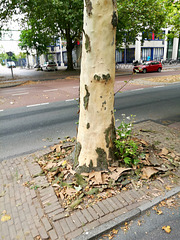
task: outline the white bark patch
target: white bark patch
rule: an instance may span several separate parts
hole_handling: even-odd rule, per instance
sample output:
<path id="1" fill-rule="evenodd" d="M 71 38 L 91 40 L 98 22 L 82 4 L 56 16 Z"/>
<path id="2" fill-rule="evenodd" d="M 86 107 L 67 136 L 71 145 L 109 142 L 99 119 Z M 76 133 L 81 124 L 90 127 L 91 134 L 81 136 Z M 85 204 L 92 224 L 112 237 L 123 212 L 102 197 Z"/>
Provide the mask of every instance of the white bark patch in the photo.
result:
<path id="1" fill-rule="evenodd" d="M 86 10 L 87 4 L 87 0 L 84 11 L 84 23 L 83 30 L 84 28 L 82 57 L 81 68 L 80 85 L 80 109 L 79 126 L 77 140 L 81 145 L 81 150 L 78 158 L 79 162 L 79 166 L 88 166 L 93 164 L 93 168 L 101 165 L 102 168 L 108 166 L 103 161 L 100 156 L 108 158 L 103 160 L 107 161 L 111 160 L 109 152 L 113 144 L 111 140 L 107 145 L 107 130 L 112 125 L 112 118 L 114 122 L 114 89 L 115 67 L 115 44 L 111 44 L 115 41 L 115 35 L 116 33 L 115 28 L 112 24 L 112 20 L 113 12 L 117 10 L 114 7 L 114 1 L 110 0 L 91 0 L 92 5 L 91 14 Z M 90 44 L 90 51 L 87 51 L 87 38 L 85 34 L 88 36 Z M 113 134 L 109 133 L 109 137 Z M 99 160 L 102 162 L 98 164 Z"/>

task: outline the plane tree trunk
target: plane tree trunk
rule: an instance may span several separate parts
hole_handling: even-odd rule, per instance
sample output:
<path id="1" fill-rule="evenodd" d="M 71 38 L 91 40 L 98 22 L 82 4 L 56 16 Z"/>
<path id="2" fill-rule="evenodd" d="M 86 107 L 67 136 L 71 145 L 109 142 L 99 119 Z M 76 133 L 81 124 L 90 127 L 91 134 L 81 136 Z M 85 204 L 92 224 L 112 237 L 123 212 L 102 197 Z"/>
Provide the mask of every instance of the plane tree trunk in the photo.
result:
<path id="1" fill-rule="evenodd" d="M 89 172 L 93 170 L 102 170 L 107 169 L 110 163 L 114 161 L 114 141 L 115 137 L 114 102 L 114 90 L 115 68 L 115 41 L 117 21 L 116 0 L 84 0 L 84 14 L 83 37 L 82 56 L 80 82 L 80 109 L 79 124 L 75 156 L 75 165 L 80 172 Z"/>

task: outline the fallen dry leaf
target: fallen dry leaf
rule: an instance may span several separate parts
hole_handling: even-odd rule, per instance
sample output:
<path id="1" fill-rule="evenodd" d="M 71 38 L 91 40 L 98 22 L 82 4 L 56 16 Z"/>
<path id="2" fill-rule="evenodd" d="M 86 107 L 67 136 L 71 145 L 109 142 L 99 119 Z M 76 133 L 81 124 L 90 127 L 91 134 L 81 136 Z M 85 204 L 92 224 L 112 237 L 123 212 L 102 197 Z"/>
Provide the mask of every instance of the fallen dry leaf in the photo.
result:
<path id="1" fill-rule="evenodd" d="M 11 216 L 6 214 L 1 217 L 1 221 L 4 222 L 9 221 L 11 218 Z"/>
<path id="2" fill-rule="evenodd" d="M 57 163 L 49 162 L 45 167 L 45 168 L 43 169 L 48 170 L 57 166 Z"/>
<path id="3" fill-rule="evenodd" d="M 166 156 L 169 152 L 166 148 L 162 148 L 161 152 L 158 154 L 161 156 Z"/>
<path id="4" fill-rule="evenodd" d="M 67 195 L 71 195 L 77 192 L 77 190 L 72 188 L 67 188 L 65 192 Z"/>
<path id="5" fill-rule="evenodd" d="M 162 228 L 166 233 L 170 233 L 171 231 L 171 227 L 169 226 L 163 226 Z"/>
<path id="6" fill-rule="evenodd" d="M 159 171 L 157 170 L 153 167 L 144 167 L 143 169 L 142 167 L 142 171 L 143 173 L 142 178 L 148 179 L 153 175 Z"/>
<path id="7" fill-rule="evenodd" d="M 131 170 L 131 168 L 124 168 L 119 167 L 115 168 L 110 168 L 114 170 L 112 172 L 109 176 L 109 177 L 115 180 L 116 181 L 117 181 L 119 177 L 120 177 L 122 173 L 126 171 Z"/>

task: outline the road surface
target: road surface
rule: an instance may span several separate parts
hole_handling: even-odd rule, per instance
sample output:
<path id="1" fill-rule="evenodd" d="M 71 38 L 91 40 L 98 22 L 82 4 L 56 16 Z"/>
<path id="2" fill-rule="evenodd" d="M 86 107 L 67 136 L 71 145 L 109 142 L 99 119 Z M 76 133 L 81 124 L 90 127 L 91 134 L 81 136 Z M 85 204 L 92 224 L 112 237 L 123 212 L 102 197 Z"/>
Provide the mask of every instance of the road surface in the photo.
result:
<path id="1" fill-rule="evenodd" d="M 27 105 L 23 107 L 8 109 L 0 112 L 0 160 L 7 159 L 27 153 L 34 152 L 34 151 L 54 144 L 58 142 L 59 138 L 63 139 L 66 135 L 72 137 L 76 135 L 76 123 L 78 120 L 78 104 L 76 100 L 71 99 L 63 101 L 31 105 Z M 121 93 L 118 93 L 115 98 L 115 107 L 116 111 L 115 115 L 116 119 L 121 119 L 121 114 L 125 114 L 128 116 L 132 114 L 136 115 L 136 122 L 151 119 L 151 120 L 160 121 L 163 119 L 168 119 L 172 121 L 180 121 L 180 84 L 174 84 L 172 85 L 142 89 L 135 89 Z"/>

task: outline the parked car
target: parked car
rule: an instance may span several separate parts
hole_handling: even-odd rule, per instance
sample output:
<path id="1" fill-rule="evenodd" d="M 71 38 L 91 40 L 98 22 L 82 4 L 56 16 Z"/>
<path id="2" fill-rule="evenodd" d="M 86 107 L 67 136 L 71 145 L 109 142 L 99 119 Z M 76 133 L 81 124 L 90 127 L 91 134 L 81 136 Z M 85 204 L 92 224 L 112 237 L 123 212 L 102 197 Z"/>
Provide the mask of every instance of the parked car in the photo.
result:
<path id="1" fill-rule="evenodd" d="M 6 63 L 6 66 L 9 68 L 13 67 L 11 68 L 16 68 L 16 66 L 14 62 L 12 61 L 10 61 Z"/>
<path id="2" fill-rule="evenodd" d="M 58 69 L 57 64 L 53 61 L 48 61 L 50 62 L 45 62 L 43 66 L 42 65 L 42 70 L 48 70 L 48 71 L 52 70 L 56 70 L 57 72 Z"/>
<path id="3" fill-rule="evenodd" d="M 136 73 L 141 72 L 145 73 L 148 72 L 161 72 L 162 69 L 162 65 L 160 61 L 147 61 L 149 62 L 145 62 L 140 65 L 136 66 L 133 68 L 133 72 L 138 72 Z"/>

